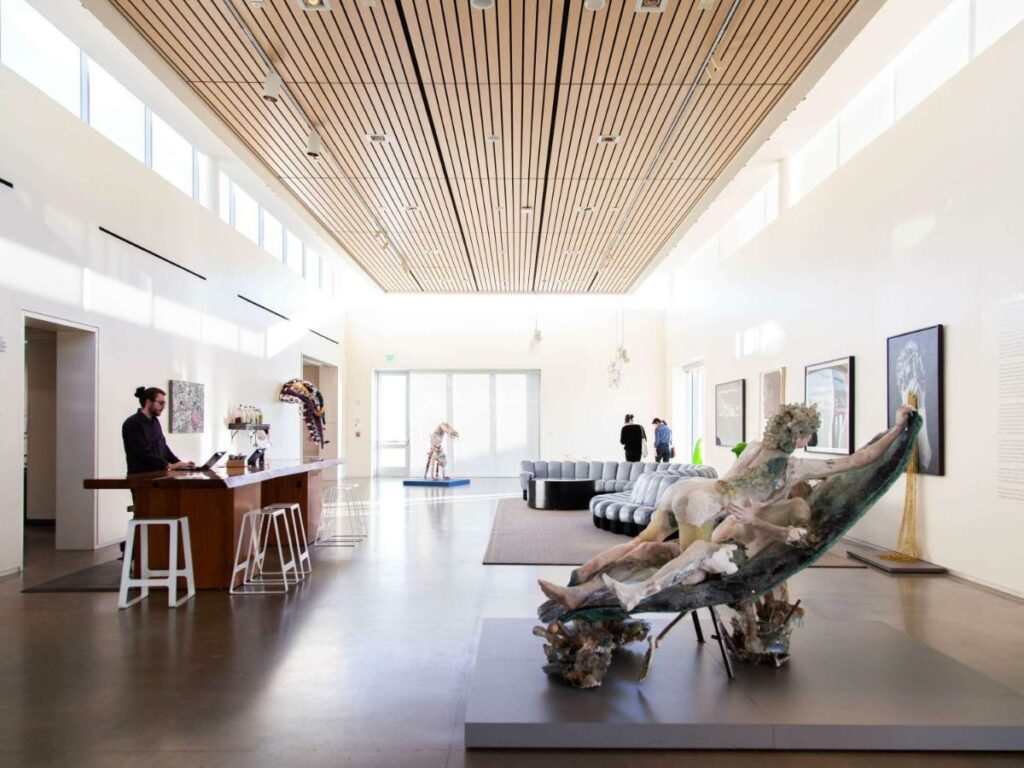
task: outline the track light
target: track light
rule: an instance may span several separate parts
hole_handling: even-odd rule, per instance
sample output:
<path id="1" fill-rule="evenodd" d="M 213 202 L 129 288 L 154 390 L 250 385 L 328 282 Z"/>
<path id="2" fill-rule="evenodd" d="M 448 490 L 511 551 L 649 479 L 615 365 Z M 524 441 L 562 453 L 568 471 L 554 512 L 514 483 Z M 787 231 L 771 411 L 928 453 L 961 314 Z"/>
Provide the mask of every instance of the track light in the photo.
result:
<path id="1" fill-rule="evenodd" d="M 279 98 L 282 86 L 282 78 L 272 69 L 268 71 L 263 87 L 262 98 L 267 101 L 275 104 Z"/>
<path id="2" fill-rule="evenodd" d="M 314 129 L 309 132 L 306 148 L 306 154 L 313 159 L 317 159 L 320 157 L 322 150 L 322 144 L 320 134 Z"/>

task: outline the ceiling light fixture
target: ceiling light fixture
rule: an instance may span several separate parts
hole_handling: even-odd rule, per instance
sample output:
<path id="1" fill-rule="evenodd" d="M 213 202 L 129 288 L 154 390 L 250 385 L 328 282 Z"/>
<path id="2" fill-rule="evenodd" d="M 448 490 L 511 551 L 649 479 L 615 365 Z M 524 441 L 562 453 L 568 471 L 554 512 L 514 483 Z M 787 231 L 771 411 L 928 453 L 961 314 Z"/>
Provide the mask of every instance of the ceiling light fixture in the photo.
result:
<path id="1" fill-rule="evenodd" d="M 533 211 L 532 207 L 528 206 L 522 206 L 520 210 L 523 215 L 532 215 Z"/>
<path id="2" fill-rule="evenodd" d="M 272 68 L 267 74 L 264 83 L 262 97 L 265 100 L 272 103 L 276 103 L 279 99 L 282 85 L 282 79 Z"/>
<path id="3" fill-rule="evenodd" d="M 414 212 L 418 210 L 418 206 L 414 204 L 411 204 L 406 206 L 405 210 L 408 212 Z"/>
<path id="4" fill-rule="evenodd" d="M 501 138 L 500 134 L 490 133 L 485 136 L 485 141 L 490 144 L 495 144 L 500 142 Z"/>
<path id="5" fill-rule="evenodd" d="M 325 12 L 330 11 L 330 0 L 298 0 L 299 8 L 304 11 L 313 12 Z"/>
<path id="6" fill-rule="evenodd" d="M 718 0 L 698 0 L 698 7 L 702 10 L 709 10 L 714 8 L 718 5 Z"/>
<path id="7" fill-rule="evenodd" d="M 310 131 L 307 141 L 306 150 L 306 154 L 313 159 L 318 159 L 322 152 L 322 141 L 318 132 L 314 129 Z"/>
<path id="8" fill-rule="evenodd" d="M 620 137 L 620 135 L 616 133 L 600 133 L 597 138 L 597 143 L 602 144 L 618 144 Z"/>
<path id="9" fill-rule="evenodd" d="M 368 142 L 372 144 L 387 144 L 390 140 L 386 134 L 382 133 L 368 133 L 365 137 Z"/>
<path id="10" fill-rule="evenodd" d="M 487 10 L 491 8 L 495 5 L 495 0 L 469 0 L 472 7 L 478 10 Z"/>
<path id="11" fill-rule="evenodd" d="M 667 5 L 667 0 L 636 0 L 635 9 L 635 13 L 663 13 Z"/>
<path id="12" fill-rule="evenodd" d="M 577 213 L 587 214 L 591 213 L 595 210 L 595 206 L 591 205 L 582 205 L 577 208 Z"/>
<path id="13" fill-rule="evenodd" d="M 606 4 L 604 0 L 584 0 L 583 4 L 585 9 L 596 12 L 602 10 Z"/>

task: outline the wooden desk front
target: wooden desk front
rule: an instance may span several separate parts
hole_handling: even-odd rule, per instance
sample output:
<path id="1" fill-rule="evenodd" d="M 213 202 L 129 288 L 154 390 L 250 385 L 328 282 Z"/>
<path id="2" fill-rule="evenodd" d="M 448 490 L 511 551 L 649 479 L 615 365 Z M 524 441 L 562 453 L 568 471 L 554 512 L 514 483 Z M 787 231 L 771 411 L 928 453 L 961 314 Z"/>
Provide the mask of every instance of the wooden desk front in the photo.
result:
<path id="1" fill-rule="evenodd" d="M 197 472 L 170 471 L 141 474 L 115 478 L 88 479 L 83 482 L 86 489 L 130 489 L 133 493 L 136 519 L 187 516 L 190 528 L 194 572 L 197 588 L 228 589 L 243 515 L 248 511 L 276 503 L 299 503 L 308 541 L 312 541 L 319 524 L 322 502 L 322 469 L 343 463 L 339 458 L 315 461 L 287 460 L 271 462 L 263 469 L 237 468 Z M 153 568 L 167 568 L 167 535 L 165 529 L 157 528 L 150 531 L 150 563 Z"/>

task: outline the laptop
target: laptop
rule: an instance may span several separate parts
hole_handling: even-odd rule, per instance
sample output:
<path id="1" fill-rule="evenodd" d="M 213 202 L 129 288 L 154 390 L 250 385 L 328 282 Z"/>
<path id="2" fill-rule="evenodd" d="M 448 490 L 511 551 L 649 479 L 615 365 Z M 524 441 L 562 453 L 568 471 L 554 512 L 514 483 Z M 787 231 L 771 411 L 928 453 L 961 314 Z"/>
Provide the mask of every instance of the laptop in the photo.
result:
<path id="1" fill-rule="evenodd" d="M 203 465 L 194 467 L 179 467 L 174 469 L 180 471 L 204 471 L 211 470 L 221 459 L 225 455 L 226 451 L 218 451 L 213 454 Z"/>

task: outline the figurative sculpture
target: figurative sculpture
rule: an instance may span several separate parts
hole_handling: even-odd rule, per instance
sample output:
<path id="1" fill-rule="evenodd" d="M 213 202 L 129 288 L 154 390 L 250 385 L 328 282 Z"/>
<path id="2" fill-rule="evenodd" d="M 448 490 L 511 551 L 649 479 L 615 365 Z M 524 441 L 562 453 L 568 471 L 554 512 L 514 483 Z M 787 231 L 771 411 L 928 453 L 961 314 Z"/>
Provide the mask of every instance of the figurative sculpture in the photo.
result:
<path id="1" fill-rule="evenodd" d="M 459 438 L 459 433 L 449 424 L 445 422 L 438 425 L 430 434 L 430 446 L 428 452 L 424 479 L 433 474 L 432 479 L 437 480 L 442 478 L 446 481 L 450 479 L 447 472 L 447 456 L 444 446 L 445 434 L 451 439 Z"/>
<path id="2" fill-rule="evenodd" d="M 637 538 L 601 553 L 575 571 L 567 588 L 541 581 L 541 588 L 550 599 L 538 612 L 549 625 L 534 631 L 547 639 L 548 671 L 573 684 L 587 687 L 599 684 L 614 647 L 647 635 L 629 615 L 633 610 L 668 610 L 684 614 L 697 608 L 728 604 L 741 615 L 726 643 L 736 658 L 778 664 L 787 660 L 789 634 L 802 617 L 802 609 L 789 603 L 784 580 L 817 558 L 864 513 L 902 472 L 921 423 L 913 408 L 901 407 L 895 427 L 852 455 L 825 461 L 795 459 L 789 454 L 807 444 L 820 422 L 816 409 L 796 404 L 782 407 L 768 422 L 763 442 L 750 444 L 730 471 L 719 480 L 698 478 L 678 481 L 667 490 L 647 527 Z M 679 544 L 664 539 L 678 529 Z M 648 662 L 660 639 L 651 641 Z M 810 481 L 828 479 L 811 489 Z"/>
<path id="3" fill-rule="evenodd" d="M 282 386 L 279 400 L 301 404 L 303 418 L 309 440 L 322 448 L 326 442 L 325 437 L 326 426 L 324 400 L 322 393 L 310 382 L 295 377 Z"/>

